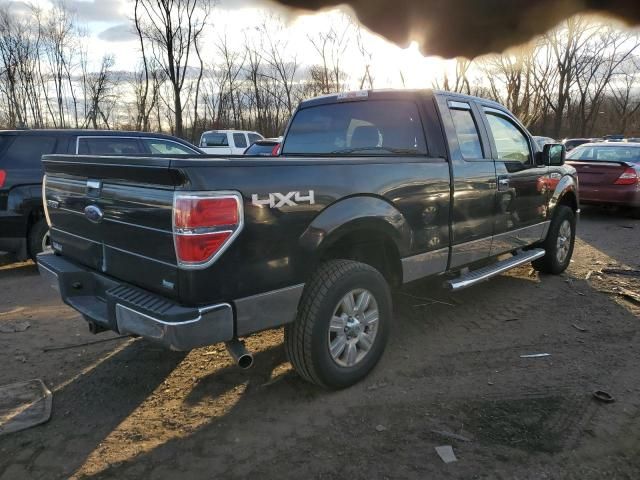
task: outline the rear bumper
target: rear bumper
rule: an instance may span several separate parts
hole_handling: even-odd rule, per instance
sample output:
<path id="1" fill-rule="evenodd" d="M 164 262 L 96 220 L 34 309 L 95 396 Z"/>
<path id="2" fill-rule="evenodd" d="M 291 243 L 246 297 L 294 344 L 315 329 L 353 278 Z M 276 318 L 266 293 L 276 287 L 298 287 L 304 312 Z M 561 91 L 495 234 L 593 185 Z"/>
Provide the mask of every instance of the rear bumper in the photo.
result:
<path id="1" fill-rule="evenodd" d="M 119 333 L 138 335 L 161 344 L 174 350 L 187 350 L 234 339 L 234 313 L 230 304 L 223 303 L 202 307 L 185 307 L 165 298 L 123 283 L 54 254 L 40 254 L 38 258 L 39 271 L 54 288 L 58 289 L 64 302 L 83 314 L 87 320 Z"/>
<path id="2" fill-rule="evenodd" d="M 635 207 L 640 207 L 640 190 L 639 185 L 585 185 L 583 182 L 580 186 L 580 201 L 584 204 L 601 204 L 626 206 Z"/>

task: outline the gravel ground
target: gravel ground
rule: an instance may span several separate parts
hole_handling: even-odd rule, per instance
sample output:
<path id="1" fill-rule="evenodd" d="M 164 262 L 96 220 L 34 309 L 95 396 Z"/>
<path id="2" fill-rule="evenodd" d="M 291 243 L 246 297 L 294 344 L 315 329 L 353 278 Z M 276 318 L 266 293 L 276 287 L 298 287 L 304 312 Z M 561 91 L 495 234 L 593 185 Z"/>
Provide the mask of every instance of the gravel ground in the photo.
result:
<path id="1" fill-rule="evenodd" d="M 257 364 L 248 373 L 235 368 L 220 345 L 184 353 L 168 352 L 142 340 L 120 339 L 110 332 L 93 337 L 80 316 L 64 305 L 39 276 L 33 264 L 4 262 L 0 269 L 0 323 L 30 322 L 25 332 L 0 333 L 0 385 L 41 377 L 54 394 L 53 416 L 47 424 L 0 438 L 0 480 L 76 478 L 158 479 L 225 478 L 380 478 L 595 479 L 640 478 L 640 358 L 637 339 L 640 305 L 620 294 L 625 289 L 640 293 L 640 278 L 599 272 L 604 268 L 640 268 L 640 222 L 615 211 L 592 209 L 583 211 L 574 259 L 568 271 L 562 276 L 539 276 L 526 266 L 455 295 L 443 290 L 434 282 L 418 282 L 394 294 L 395 322 L 390 343 L 380 364 L 366 380 L 347 390 L 329 393 L 301 381 L 283 356 L 281 330 L 260 334 L 248 340 Z M 439 445 L 452 445 L 458 462 L 445 464 L 434 450 Z M 616 403 L 600 404 L 590 394 L 599 388 L 615 395 Z M 48 350 L 103 339 L 108 341 L 66 349 Z M 520 358 L 535 353 L 549 353 L 546 357 Z"/>

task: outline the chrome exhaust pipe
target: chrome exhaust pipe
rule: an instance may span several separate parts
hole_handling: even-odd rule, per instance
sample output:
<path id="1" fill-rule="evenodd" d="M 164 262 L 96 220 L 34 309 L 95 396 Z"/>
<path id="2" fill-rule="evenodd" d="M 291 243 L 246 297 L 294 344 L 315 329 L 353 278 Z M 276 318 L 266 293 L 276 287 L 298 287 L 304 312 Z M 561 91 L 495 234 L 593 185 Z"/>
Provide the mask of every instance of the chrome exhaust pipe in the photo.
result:
<path id="1" fill-rule="evenodd" d="M 246 349 L 243 342 L 242 342 L 237 339 L 234 339 L 225 343 L 226 348 L 229 354 L 234 360 L 239 367 L 243 369 L 249 369 L 253 364 L 253 354 Z"/>

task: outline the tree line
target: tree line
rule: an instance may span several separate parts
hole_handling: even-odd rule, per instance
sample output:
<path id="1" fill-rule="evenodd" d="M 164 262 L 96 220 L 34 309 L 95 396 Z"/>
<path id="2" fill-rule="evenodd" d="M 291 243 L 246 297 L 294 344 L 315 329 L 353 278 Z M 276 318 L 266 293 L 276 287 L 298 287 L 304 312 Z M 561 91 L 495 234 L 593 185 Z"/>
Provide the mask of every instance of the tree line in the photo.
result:
<path id="1" fill-rule="evenodd" d="M 219 128 L 253 129 L 271 137 L 281 134 L 295 107 L 303 98 L 350 89 L 385 88 L 388 78 L 376 79 L 376 52 L 356 23 L 343 14 L 327 28 L 306 33 L 306 58 L 299 58 L 299 49 L 287 35 L 287 28 L 277 16 L 265 16 L 259 25 L 246 26 L 243 42 L 231 42 L 223 30 L 212 27 L 211 17 L 215 6 L 212 0 L 130 0 L 131 26 L 139 53 L 139 63 L 133 71 L 115 71 L 115 55 L 105 55 L 98 63 L 90 62 L 85 40 L 87 35 L 64 0 L 45 10 L 34 4 L 21 4 L 20 9 L 4 8 L 0 11 L 0 127 L 5 128 L 94 128 L 166 131 L 195 142 L 203 130 Z M 498 55 L 485 56 L 474 60 L 456 59 L 453 66 L 421 85 L 491 98 L 507 106 L 536 134 L 560 138 L 568 136 L 592 137 L 610 133 L 640 135 L 640 35 L 588 17 L 573 17 L 529 44 Z M 388 73 L 404 85 L 407 72 L 400 70 Z"/>

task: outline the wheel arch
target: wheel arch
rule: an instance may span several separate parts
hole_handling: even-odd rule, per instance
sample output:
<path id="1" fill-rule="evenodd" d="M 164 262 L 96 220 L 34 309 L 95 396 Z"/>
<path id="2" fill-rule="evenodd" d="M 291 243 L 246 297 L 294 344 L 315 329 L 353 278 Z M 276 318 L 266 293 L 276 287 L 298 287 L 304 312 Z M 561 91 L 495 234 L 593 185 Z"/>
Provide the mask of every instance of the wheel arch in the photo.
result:
<path id="1" fill-rule="evenodd" d="M 552 218 L 558 205 L 567 205 L 575 212 L 577 212 L 579 208 L 578 188 L 576 180 L 570 175 L 565 175 L 560 180 L 556 186 L 549 202 L 549 218 Z"/>
<path id="2" fill-rule="evenodd" d="M 369 196 L 354 196 L 337 202 L 328 207 L 315 218 L 299 239 L 303 254 L 308 256 L 313 267 L 324 261 L 332 259 L 346 259 L 359 261 L 370 265 L 379 270 L 391 284 L 401 282 L 402 274 L 401 258 L 407 255 L 411 244 L 411 230 L 404 216 L 389 202 L 379 197 Z"/>

